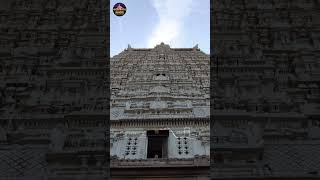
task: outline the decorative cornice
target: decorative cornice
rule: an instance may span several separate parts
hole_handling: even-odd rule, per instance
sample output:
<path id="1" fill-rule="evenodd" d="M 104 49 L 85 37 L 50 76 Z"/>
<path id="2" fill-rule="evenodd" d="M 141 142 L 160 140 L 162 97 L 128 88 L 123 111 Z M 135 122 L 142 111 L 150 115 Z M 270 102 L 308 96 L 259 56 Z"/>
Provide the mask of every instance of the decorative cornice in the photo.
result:
<path id="1" fill-rule="evenodd" d="M 208 156 L 195 156 L 194 158 L 184 159 L 180 159 L 176 158 L 172 159 L 153 159 L 155 158 L 149 159 L 119 159 L 116 157 L 111 157 L 111 168 L 117 168 L 126 167 L 124 168 L 132 167 L 136 168 L 151 167 L 178 167 L 176 166 L 183 167 L 192 167 L 197 166 L 195 167 L 203 166 L 205 167 L 210 166 L 210 157 Z"/>
<path id="2" fill-rule="evenodd" d="M 166 127 L 185 126 L 209 126 L 210 122 L 209 118 L 178 118 L 174 119 L 127 119 L 110 121 L 111 128 L 136 127 L 142 128 L 145 127 Z"/>

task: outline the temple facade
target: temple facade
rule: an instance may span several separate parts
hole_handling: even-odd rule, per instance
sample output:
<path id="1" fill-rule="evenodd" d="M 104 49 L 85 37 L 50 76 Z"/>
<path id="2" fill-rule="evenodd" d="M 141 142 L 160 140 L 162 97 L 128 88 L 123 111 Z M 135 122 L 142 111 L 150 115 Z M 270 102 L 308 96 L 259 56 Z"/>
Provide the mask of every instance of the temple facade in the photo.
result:
<path id="1" fill-rule="evenodd" d="M 166 44 L 162 43 L 151 49 L 137 49 L 130 46 L 122 52 L 111 59 L 111 108 L 111 137 L 110 141 L 111 169 L 111 178 L 118 179 L 124 179 L 131 176 L 142 179 L 152 176 L 160 178 L 185 178 L 186 176 L 190 179 L 209 179 L 210 131 L 209 121 L 210 109 L 210 85 L 209 56 L 203 52 L 196 46 L 192 48 L 171 48 Z M 132 172 L 138 172 L 135 176 Z"/>

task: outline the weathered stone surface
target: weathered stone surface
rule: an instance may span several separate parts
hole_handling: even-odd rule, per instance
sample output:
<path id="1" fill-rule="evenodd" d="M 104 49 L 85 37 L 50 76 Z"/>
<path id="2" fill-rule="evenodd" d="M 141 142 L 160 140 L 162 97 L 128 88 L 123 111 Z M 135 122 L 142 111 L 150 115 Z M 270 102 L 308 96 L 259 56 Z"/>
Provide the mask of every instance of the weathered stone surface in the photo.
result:
<path id="1" fill-rule="evenodd" d="M 78 179 L 85 176 L 91 179 L 102 179 L 107 177 L 107 161 L 109 153 L 108 139 L 105 135 L 108 131 L 108 114 L 109 110 L 108 87 L 108 69 L 106 61 L 109 57 L 107 39 L 108 18 L 106 16 L 108 1 L 90 0 L 65 1 L 61 0 L 8 0 L 1 1 L 0 8 L 0 129 L 0 179 L 61 179 L 65 178 Z M 81 168 L 81 159 L 88 159 L 87 168 Z M 89 156 L 84 158 L 78 154 Z M 93 172 L 90 168 L 96 168 Z"/>
<path id="2" fill-rule="evenodd" d="M 152 49 L 136 49 L 131 47 L 111 58 L 111 86 L 112 90 L 111 103 L 111 120 L 125 119 L 154 118 L 165 118 L 188 117 L 192 118 L 201 117 L 209 117 L 209 90 L 210 86 L 209 67 L 209 56 L 196 48 L 187 48 L 183 49 L 173 48 L 165 44 L 161 44 Z"/>
<path id="3" fill-rule="evenodd" d="M 319 1 L 281 1 L 247 0 L 243 1 L 229 0 L 212 0 L 211 47 L 213 49 L 211 71 L 212 102 L 211 111 L 211 178 L 227 178 L 296 177 L 302 179 L 315 177 L 319 178 L 319 167 L 317 163 L 320 157 L 315 152 L 320 146 L 320 142 L 316 130 L 318 128 L 320 91 L 319 89 L 320 81 L 319 47 L 318 42 L 319 30 Z"/>
<path id="4" fill-rule="evenodd" d="M 111 59 L 111 86 L 112 90 L 111 103 L 111 160 L 111 177 L 115 179 L 126 179 L 126 176 L 133 176 L 139 179 L 144 179 L 148 174 L 150 170 L 146 170 L 145 167 L 153 167 L 153 176 L 162 179 L 178 179 L 182 176 L 187 179 L 199 179 L 195 177 L 208 179 L 210 147 L 209 138 L 209 109 L 210 105 L 209 96 L 209 56 L 201 51 L 196 46 L 193 48 L 172 48 L 168 45 L 162 43 L 151 49 L 137 49 L 130 46 L 125 50 Z M 166 157 L 158 158 L 148 158 L 148 143 L 147 130 L 168 130 Z M 188 173 L 184 172 L 174 173 L 179 168 L 183 169 L 193 167 L 193 171 Z M 123 169 L 124 168 L 129 168 L 145 172 L 132 175 L 130 171 Z M 162 172 L 162 168 L 167 168 L 167 172 Z M 124 173 L 119 173 L 122 169 Z"/>

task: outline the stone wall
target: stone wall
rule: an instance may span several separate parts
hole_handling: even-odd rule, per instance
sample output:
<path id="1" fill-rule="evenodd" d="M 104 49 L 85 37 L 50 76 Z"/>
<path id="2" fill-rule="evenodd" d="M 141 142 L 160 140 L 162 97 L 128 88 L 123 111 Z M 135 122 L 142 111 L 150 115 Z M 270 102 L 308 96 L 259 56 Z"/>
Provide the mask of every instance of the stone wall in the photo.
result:
<path id="1" fill-rule="evenodd" d="M 194 117 L 209 117 L 209 83 L 210 79 L 209 72 L 209 55 L 205 54 L 196 46 L 192 48 L 172 48 L 168 45 L 161 43 L 153 48 L 147 49 L 132 48 L 130 45 L 125 50 L 111 58 L 111 100 L 111 120 L 128 119 L 145 119 L 149 118 L 158 119 Z"/>
<path id="2" fill-rule="evenodd" d="M 94 179 L 106 178 L 108 171 L 108 139 L 105 135 L 108 129 L 108 122 L 109 103 L 103 103 L 109 101 L 108 96 L 108 54 L 108 42 L 109 33 L 107 29 L 109 24 L 108 1 L 90 0 L 73 0 L 69 1 L 57 0 L 9 0 L 0 2 L 0 62 L 0 174 L 0 179 L 45 179 L 77 178 L 94 171 L 90 176 Z M 81 171 L 75 172 L 73 168 L 81 165 Z"/>
<path id="3" fill-rule="evenodd" d="M 184 127 L 160 128 L 162 130 L 166 129 L 169 130 L 168 143 L 167 145 L 168 149 L 168 159 L 191 159 L 197 156 L 210 156 L 210 151 L 209 142 L 206 142 L 206 138 L 205 129 L 208 127 L 202 127 L 193 127 L 189 129 L 185 129 Z M 148 139 L 146 135 L 149 129 L 139 128 L 131 128 L 127 127 L 120 129 L 111 129 L 111 140 L 110 155 L 118 157 L 120 159 L 147 159 L 147 149 Z"/>
<path id="4" fill-rule="evenodd" d="M 307 165 L 318 161 L 318 156 L 311 153 L 320 147 L 319 136 L 310 132 L 318 129 L 320 90 L 320 76 L 318 28 L 319 1 L 280 1 L 246 0 L 242 1 L 230 0 L 217 0 L 212 2 L 211 21 L 211 47 L 214 53 L 211 60 L 211 98 L 213 102 L 211 108 L 211 155 L 212 177 L 226 178 L 235 177 L 298 177 L 302 178 L 317 177 L 319 166 L 312 166 Z M 282 158 L 280 154 L 291 154 Z M 247 138 L 248 142 L 240 140 Z M 313 157 L 307 160 L 306 157 Z"/>

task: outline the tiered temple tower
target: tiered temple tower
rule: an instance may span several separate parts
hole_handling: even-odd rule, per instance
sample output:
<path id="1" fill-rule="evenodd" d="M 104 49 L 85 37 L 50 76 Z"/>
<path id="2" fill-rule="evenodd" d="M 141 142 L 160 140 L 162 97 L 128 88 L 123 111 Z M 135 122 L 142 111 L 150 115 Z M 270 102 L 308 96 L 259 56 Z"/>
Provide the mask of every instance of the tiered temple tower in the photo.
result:
<path id="1" fill-rule="evenodd" d="M 209 143 L 209 109 L 210 105 L 209 98 L 209 56 L 201 51 L 197 47 L 191 48 L 172 48 L 168 45 L 162 43 L 151 49 L 137 49 L 130 46 L 125 50 L 111 59 L 111 86 L 112 90 L 111 105 L 111 177 L 118 179 L 123 179 L 137 172 L 136 177 L 143 179 L 151 174 L 158 177 L 175 178 L 185 175 L 192 177 L 198 176 L 204 179 L 208 178 L 210 148 Z"/>

